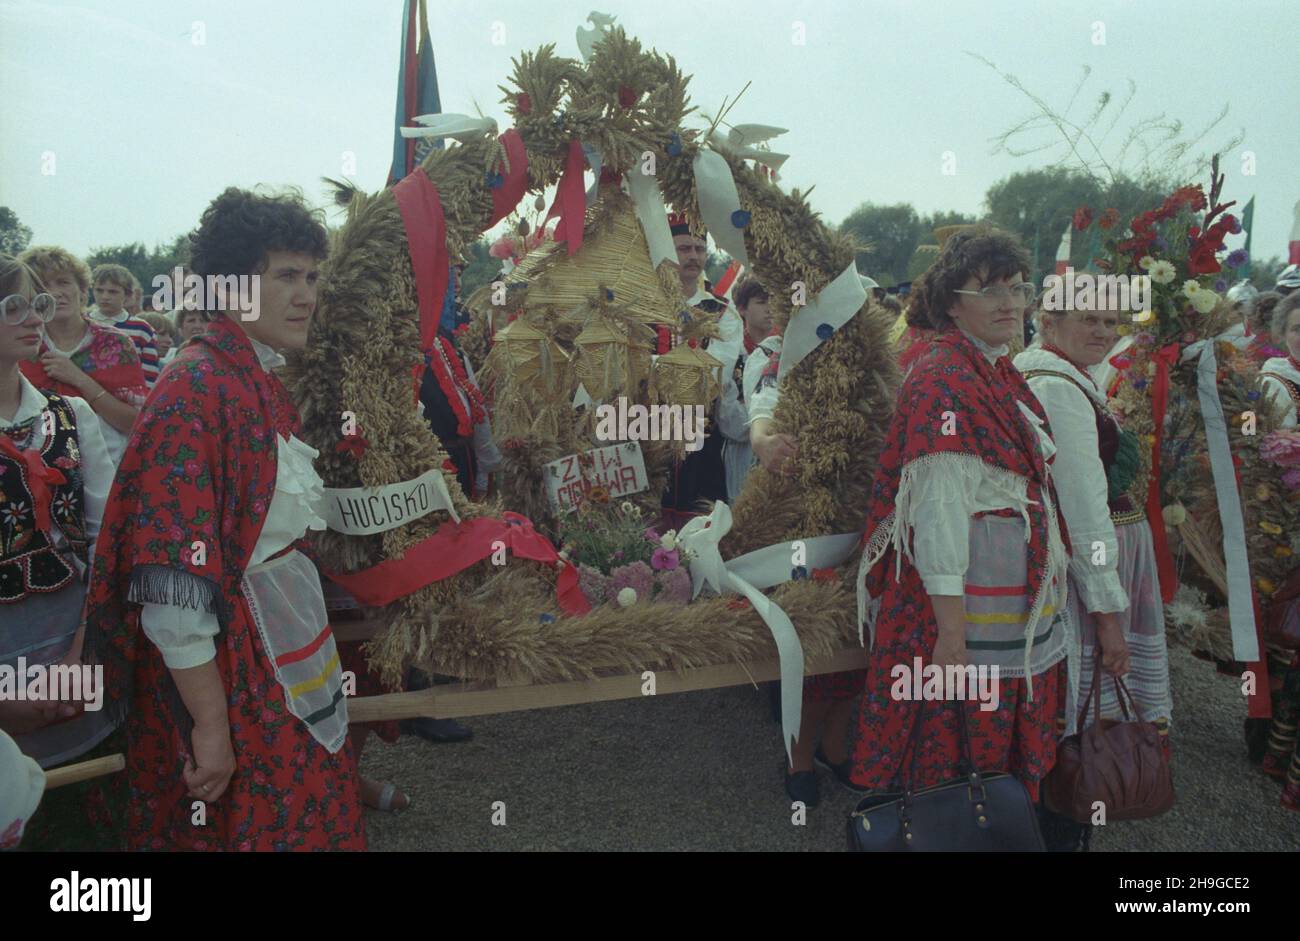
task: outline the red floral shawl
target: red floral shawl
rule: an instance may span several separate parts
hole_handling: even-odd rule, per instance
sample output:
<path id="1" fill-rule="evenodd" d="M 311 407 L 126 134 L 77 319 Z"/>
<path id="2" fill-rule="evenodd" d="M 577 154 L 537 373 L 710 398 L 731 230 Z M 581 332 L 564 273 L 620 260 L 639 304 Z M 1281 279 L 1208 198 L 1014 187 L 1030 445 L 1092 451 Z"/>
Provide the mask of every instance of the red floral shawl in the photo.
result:
<path id="1" fill-rule="evenodd" d="M 70 356 L 72 363 L 90 376 L 113 397 L 133 405 L 141 405 L 148 394 L 148 388 L 138 352 L 130 337 L 118 330 L 87 321 L 87 326 L 91 336 L 90 342 Z M 84 393 L 74 387 L 50 378 L 39 359 L 21 362 L 20 367 L 25 377 L 41 391 L 69 397 L 83 397 Z M 42 340 L 38 356 L 50 350 L 47 338 Z"/>
<path id="2" fill-rule="evenodd" d="M 1049 526 L 1042 500 L 1043 487 L 1047 485 L 1053 506 L 1057 503 L 1038 444 L 1037 432 L 1030 426 L 1016 402 L 1024 402 L 1048 427 L 1044 410 L 1008 356 L 1001 357 L 995 366 L 959 329 L 938 334 L 922 354 L 902 386 L 874 480 L 866 530 L 866 561 L 875 560 L 866 573 L 866 589 L 872 598 L 880 598 L 897 565 L 892 539 L 893 517 L 903 469 L 918 458 L 939 453 L 974 455 L 990 467 L 1008 471 L 1028 480 L 1030 532 L 1027 561 L 1029 598 L 1038 598 L 1049 566 Z M 902 580 L 912 580 L 920 591 L 920 575 L 906 558 L 902 559 Z M 1062 540 L 1068 545 L 1066 529 L 1058 517 Z"/>
<path id="3" fill-rule="evenodd" d="M 123 716 L 132 699 L 131 680 L 140 649 L 139 604 L 172 604 L 216 612 L 224 632 L 241 597 L 240 585 L 275 490 L 277 433 L 286 436 L 298 430 L 299 418 L 281 382 L 261 367 L 250 342 L 240 329 L 221 319 L 178 353 L 169 369 L 161 377 L 135 425 L 106 506 L 88 591 L 86 629 L 88 656 L 104 662 L 110 709 Z M 192 548 L 202 542 L 203 556 Z"/>

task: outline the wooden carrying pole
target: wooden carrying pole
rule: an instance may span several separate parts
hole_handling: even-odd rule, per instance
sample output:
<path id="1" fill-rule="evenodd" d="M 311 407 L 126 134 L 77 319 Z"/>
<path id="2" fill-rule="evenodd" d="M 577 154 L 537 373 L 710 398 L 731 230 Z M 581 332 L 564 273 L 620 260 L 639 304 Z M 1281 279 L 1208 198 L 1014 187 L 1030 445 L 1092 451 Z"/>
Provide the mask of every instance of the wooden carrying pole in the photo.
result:
<path id="1" fill-rule="evenodd" d="M 454 685 L 353 699 L 348 704 L 349 722 L 369 722 L 421 717 L 440 718 L 457 718 L 641 697 L 645 680 L 641 672 L 599 677 L 595 679 L 535 685 L 506 685 L 504 680 L 492 685 L 462 689 Z M 731 686 L 780 678 L 779 663 L 774 660 L 746 666 L 738 663 L 703 667 L 680 671 L 664 668 L 655 670 L 655 695 Z M 868 653 L 864 648 L 851 647 L 808 665 L 807 675 L 862 669 L 866 664 Z"/>
<path id="2" fill-rule="evenodd" d="M 125 756 L 118 753 L 52 769 L 46 771 L 46 786 L 47 790 L 122 771 L 125 767 Z"/>

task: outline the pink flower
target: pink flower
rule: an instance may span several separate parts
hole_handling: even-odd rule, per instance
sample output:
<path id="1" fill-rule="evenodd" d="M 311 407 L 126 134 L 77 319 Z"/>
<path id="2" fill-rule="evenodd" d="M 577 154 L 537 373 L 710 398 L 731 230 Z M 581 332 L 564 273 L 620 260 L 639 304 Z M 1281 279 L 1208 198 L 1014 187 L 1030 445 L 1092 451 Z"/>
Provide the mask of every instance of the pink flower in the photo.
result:
<path id="1" fill-rule="evenodd" d="M 656 580 L 659 590 L 654 599 L 657 602 L 664 602 L 676 604 L 686 604 L 691 601 L 692 593 L 692 582 L 689 574 L 685 568 L 680 566 L 672 570 L 659 572 L 656 576 Z"/>
<path id="2" fill-rule="evenodd" d="M 676 550 L 669 551 L 659 548 L 653 551 L 651 563 L 652 568 L 658 571 L 677 569 L 679 558 Z"/>
<path id="3" fill-rule="evenodd" d="M 1300 467 L 1296 467 L 1285 472 L 1282 476 L 1283 483 L 1289 488 L 1293 490 L 1300 490 Z"/>
<path id="4" fill-rule="evenodd" d="M 1271 432 L 1261 440 L 1259 451 L 1261 458 L 1275 464 L 1286 467 L 1293 467 L 1300 466 L 1300 432 L 1285 430 Z"/>
<path id="5" fill-rule="evenodd" d="M 644 534 L 646 540 L 657 545 L 659 544 L 661 538 L 654 528 L 650 527 L 645 529 Z"/>

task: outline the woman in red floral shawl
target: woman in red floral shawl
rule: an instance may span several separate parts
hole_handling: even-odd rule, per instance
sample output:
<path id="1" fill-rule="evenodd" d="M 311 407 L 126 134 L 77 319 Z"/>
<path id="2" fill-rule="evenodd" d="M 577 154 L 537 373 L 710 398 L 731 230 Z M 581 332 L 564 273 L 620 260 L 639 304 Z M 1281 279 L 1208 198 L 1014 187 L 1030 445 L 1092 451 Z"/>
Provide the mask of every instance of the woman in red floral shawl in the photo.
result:
<path id="1" fill-rule="evenodd" d="M 1054 451 L 1043 410 L 1007 356 L 1009 342 L 1022 331 L 1024 314 L 1036 292 L 1025 280 L 1030 260 L 1013 236 L 982 225 L 953 235 L 921 282 L 917 301 L 939 333 L 904 381 L 873 486 L 859 590 L 860 613 L 870 629 L 871 652 L 849 777 L 857 787 L 881 791 L 903 783 L 914 766 L 916 790 L 960 776 L 958 722 L 966 720 L 973 760 L 981 771 L 1007 771 L 1021 780 L 1036 799 L 1039 783 L 1054 764 L 1068 640 L 1063 611 L 1068 551 L 1048 468 Z M 993 682 L 978 691 L 931 687 L 926 668 L 968 665 L 981 669 Z"/>
<path id="2" fill-rule="evenodd" d="M 192 241 L 194 270 L 201 275 L 259 275 L 254 314 L 235 313 L 232 298 L 223 293 L 204 304 L 216 320 L 209 333 L 186 345 L 160 379 L 138 420 L 109 498 L 87 601 L 87 643 L 91 657 L 104 662 L 110 709 L 128 716 L 126 844 L 133 849 L 252 850 L 361 850 L 365 842 L 338 652 L 327 622 L 318 574 L 297 547 L 307 528 L 324 527 L 314 510 L 322 485 L 310 463 L 316 452 L 296 438 L 300 418 L 271 368 L 284 362 L 277 350 L 303 348 L 315 306 L 318 261 L 326 254 L 326 231 L 295 196 L 267 197 L 231 188 L 210 204 Z"/>

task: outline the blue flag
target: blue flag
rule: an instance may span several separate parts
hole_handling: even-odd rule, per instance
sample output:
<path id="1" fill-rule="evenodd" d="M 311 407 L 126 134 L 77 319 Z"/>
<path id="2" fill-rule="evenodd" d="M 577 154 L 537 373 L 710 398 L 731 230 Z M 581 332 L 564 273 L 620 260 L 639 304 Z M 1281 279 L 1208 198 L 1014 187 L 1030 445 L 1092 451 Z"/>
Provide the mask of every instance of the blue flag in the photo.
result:
<path id="1" fill-rule="evenodd" d="M 388 182 L 390 186 L 407 176 L 432 146 L 441 148 L 443 142 L 402 138 L 399 128 L 413 125 L 417 115 L 440 113 L 441 107 L 433 51 L 427 21 L 425 0 L 404 0 L 403 32 L 396 103 L 393 156 Z"/>

